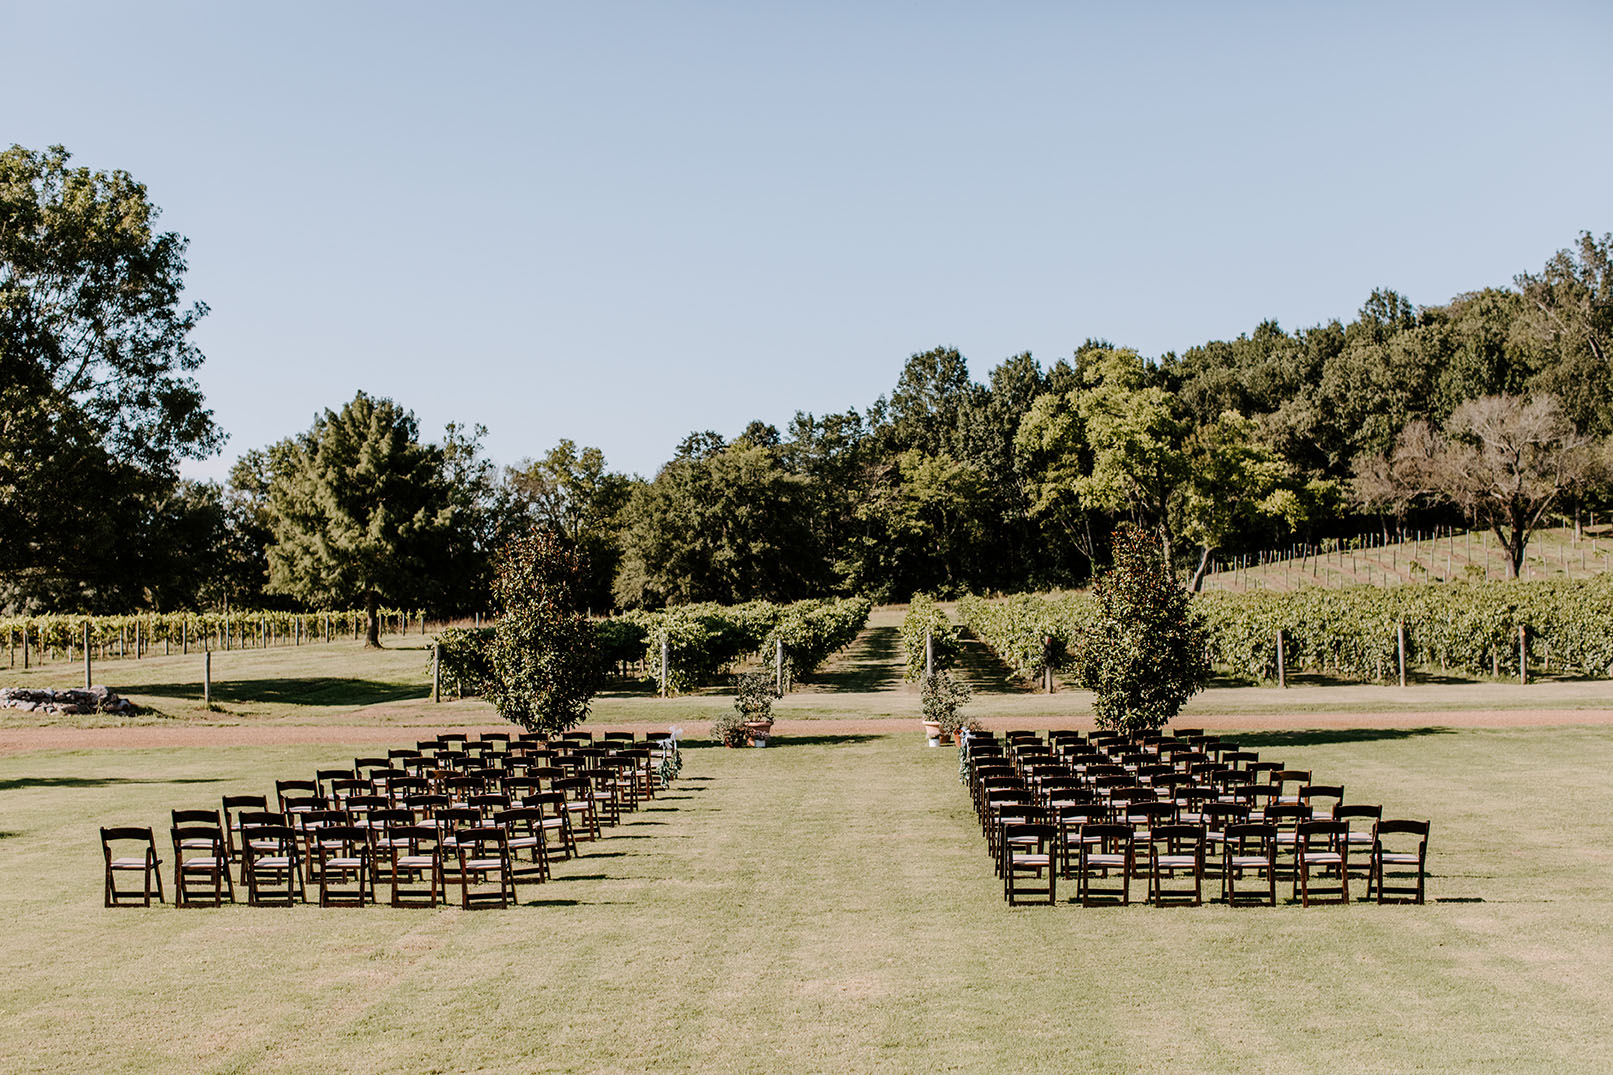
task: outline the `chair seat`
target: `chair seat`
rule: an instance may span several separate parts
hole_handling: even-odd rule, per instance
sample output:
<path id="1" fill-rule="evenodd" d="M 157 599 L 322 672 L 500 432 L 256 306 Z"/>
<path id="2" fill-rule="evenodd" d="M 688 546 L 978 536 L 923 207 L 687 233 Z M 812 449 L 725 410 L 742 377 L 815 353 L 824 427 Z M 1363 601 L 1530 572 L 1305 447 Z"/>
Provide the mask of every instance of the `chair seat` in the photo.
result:
<path id="1" fill-rule="evenodd" d="M 1266 856 L 1232 856 L 1228 864 L 1235 869 L 1250 869 L 1265 868 L 1269 866 L 1270 862 Z"/>
<path id="2" fill-rule="evenodd" d="M 1011 864 L 1016 867 L 1033 868 L 1045 868 L 1051 865 L 1052 856 L 1045 854 L 1012 854 L 1011 859 Z"/>
<path id="3" fill-rule="evenodd" d="M 337 857 L 328 859 L 324 862 L 326 866 L 342 869 L 354 869 L 363 868 L 366 864 L 366 860 L 359 857 Z"/>
<path id="4" fill-rule="evenodd" d="M 1085 860 L 1088 866 L 1103 867 L 1117 867 L 1124 866 L 1126 862 L 1126 856 L 1119 854 L 1088 854 Z"/>
<path id="5" fill-rule="evenodd" d="M 134 869 L 145 870 L 150 863 L 145 858 L 119 858 L 112 860 L 111 867 L 115 869 Z M 155 864 L 160 865 L 161 860 L 153 860 Z"/>
<path id="6" fill-rule="evenodd" d="M 1304 864 L 1321 866 L 1340 865 L 1343 860 L 1341 855 L 1335 852 L 1308 852 L 1301 857 Z"/>
<path id="7" fill-rule="evenodd" d="M 397 861 L 398 868 L 418 869 L 431 867 L 435 865 L 437 860 L 433 856 L 419 855 L 400 856 Z"/>
<path id="8" fill-rule="evenodd" d="M 476 858 L 466 860 L 464 868 L 472 870 L 489 870 L 502 869 L 504 863 L 502 859 L 494 858 Z"/>
<path id="9" fill-rule="evenodd" d="M 226 860 L 210 857 L 199 857 L 186 860 L 181 864 L 181 870 L 185 872 L 211 872 L 224 867 Z"/>
<path id="10" fill-rule="evenodd" d="M 1417 865 L 1420 861 L 1418 855 L 1410 853 L 1381 852 L 1377 857 L 1381 863 L 1389 865 Z"/>
<path id="11" fill-rule="evenodd" d="M 1162 868 L 1191 868 L 1197 865 L 1198 861 L 1194 855 L 1159 855 L 1155 861 Z"/>
<path id="12" fill-rule="evenodd" d="M 543 842 L 538 838 L 533 836 L 512 837 L 507 841 L 509 848 L 516 849 L 526 849 L 538 847 Z"/>

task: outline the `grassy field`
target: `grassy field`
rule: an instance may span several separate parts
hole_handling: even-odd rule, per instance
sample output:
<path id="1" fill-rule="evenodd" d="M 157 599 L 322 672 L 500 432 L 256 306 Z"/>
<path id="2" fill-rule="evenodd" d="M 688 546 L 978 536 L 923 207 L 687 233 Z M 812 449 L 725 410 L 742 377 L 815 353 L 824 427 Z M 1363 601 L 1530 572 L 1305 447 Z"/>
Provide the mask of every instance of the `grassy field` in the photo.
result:
<path id="1" fill-rule="evenodd" d="M 1236 591 L 1267 590 L 1284 591 L 1315 586 L 1388 585 L 1468 579 L 1506 579 L 1506 556 L 1492 534 L 1483 530 L 1314 556 L 1284 558 L 1270 563 L 1211 572 L 1204 580 L 1203 589 Z M 1613 570 L 1613 527 L 1605 523 L 1584 527 L 1577 538 L 1572 526 L 1546 527 L 1534 533 L 1527 546 L 1522 579 L 1581 578 Z"/>
<path id="2" fill-rule="evenodd" d="M 102 910 L 97 824 L 163 824 L 169 808 L 207 804 L 352 755 L 340 746 L 33 753 L 0 759 L 0 1013 L 0 1071 L 484 1071 L 865 1072 L 1268 1071 L 1604 1071 L 1613 1065 L 1613 934 L 1613 821 L 1605 807 L 1613 730 L 1569 729 L 1289 732 L 1247 738 L 1263 751 L 1345 783 L 1348 798 L 1433 821 L 1431 903 L 1423 907 L 1122 909 L 1006 908 L 948 750 L 925 750 L 917 733 L 787 740 L 767 751 L 692 749 L 680 784 L 510 911 L 256 909 Z"/>

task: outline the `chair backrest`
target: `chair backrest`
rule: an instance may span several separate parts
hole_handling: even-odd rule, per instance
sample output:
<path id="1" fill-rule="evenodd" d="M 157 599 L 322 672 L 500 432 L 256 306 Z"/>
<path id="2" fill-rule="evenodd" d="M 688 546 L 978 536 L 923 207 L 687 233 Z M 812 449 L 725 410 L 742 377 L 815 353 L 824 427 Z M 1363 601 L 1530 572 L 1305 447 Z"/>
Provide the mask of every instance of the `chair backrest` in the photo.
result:
<path id="1" fill-rule="evenodd" d="M 209 826 L 222 828 L 218 811 L 214 810 L 188 809 L 182 810 L 171 810 L 172 825 L 175 827 L 197 825 Z"/>
<path id="2" fill-rule="evenodd" d="M 1299 823 L 1297 830 L 1300 847 L 1305 850 L 1318 845 L 1341 851 L 1347 839 L 1348 825 L 1344 821 L 1328 820 L 1304 820 Z"/>
<path id="3" fill-rule="evenodd" d="M 1264 823 L 1240 822 L 1226 826 L 1224 837 L 1224 844 L 1228 855 L 1250 854 L 1250 848 L 1258 848 L 1261 853 L 1274 854 L 1277 831 L 1275 826 Z"/>
<path id="4" fill-rule="evenodd" d="M 1343 801 L 1343 785 L 1327 785 L 1309 784 L 1300 789 L 1299 796 L 1303 802 L 1310 806 L 1314 818 L 1337 818 L 1337 810 Z"/>
<path id="5" fill-rule="evenodd" d="M 1403 819 L 1392 819 L 1379 822 L 1375 830 L 1379 837 L 1394 835 L 1415 835 L 1426 841 L 1429 833 L 1430 823 L 1426 821 Z"/>
<path id="6" fill-rule="evenodd" d="M 1202 853 L 1206 838 L 1205 830 L 1200 826 L 1196 825 L 1172 823 L 1153 826 L 1149 832 L 1149 841 L 1157 850 L 1161 849 L 1174 853 L 1182 853 L 1191 849 L 1194 853 Z"/>
<path id="7" fill-rule="evenodd" d="M 237 815 L 243 811 L 266 811 L 268 807 L 267 797 L 260 795 L 224 795 L 222 799 L 222 813 L 226 824 L 238 823 Z"/>
<path id="8" fill-rule="evenodd" d="M 147 852 L 149 856 L 155 857 L 155 839 L 152 829 L 148 827 L 124 826 L 115 826 L 100 828 L 103 851 L 109 863 L 113 857 L 111 844 L 115 842 L 128 841 L 136 841 L 147 845 Z"/>

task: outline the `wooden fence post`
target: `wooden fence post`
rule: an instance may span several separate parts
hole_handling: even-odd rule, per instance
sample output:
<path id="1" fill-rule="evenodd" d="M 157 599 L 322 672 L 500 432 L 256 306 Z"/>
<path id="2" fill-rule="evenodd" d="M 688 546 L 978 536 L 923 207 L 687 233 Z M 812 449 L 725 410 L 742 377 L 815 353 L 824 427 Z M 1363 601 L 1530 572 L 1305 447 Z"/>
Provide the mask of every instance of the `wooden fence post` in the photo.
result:
<path id="1" fill-rule="evenodd" d="M 776 697 L 782 698 L 785 692 L 783 675 L 785 651 L 782 640 L 776 640 L 775 659 L 775 669 Z"/>
<path id="2" fill-rule="evenodd" d="M 669 642 L 667 633 L 663 630 L 661 641 L 660 679 L 660 695 L 663 699 L 668 696 L 669 680 Z"/>
<path id="3" fill-rule="evenodd" d="M 211 648 L 204 649 L 204 706 L 211 707 Z"/>
<path id="4" fill-rule="evenodd" d="M 1276 660 L 1278 686 L 1286 689 L 1286 663 L 1284 631 L 1280 628 L 1276 633 Z"/>
<path id="5" fill-rule="evenodd" d="M 28 625 L 25 622 L 22 628 L 22 639 L 23 667 L 25 671 L 29 669 L 30 665 L 30 642 Z"/>
<path id="6" fill-rule="evenodd" d="M 432 670 L 432 701 L 439 704 L 441 700 L 440 680 L 441 650 L 440 643 L 435 643 L 433 647 Z"/>
<path id="7" fill-rule="evenodd" d="M 933 677 L 934 673 L 934 655 L 933 636 L 930 630 L 926 628 L 925 643 L 925 677 Z"/>
<path id="8" fill-rule="evenodd" d="M 1406 640 L 1404 622 L 1397 622 L 1397 644 L 1399 683 L 1401 687 L 1406 687 Z"/>
<path id="9" fill-rule="evenodd" d="M 1519 657 L 1520 662 L 1519 681 L 1521 685 L 1527 685 L 1527 664 L 1528 650 L 1527 627 L 1521 624 L 1518 629 Z"/>

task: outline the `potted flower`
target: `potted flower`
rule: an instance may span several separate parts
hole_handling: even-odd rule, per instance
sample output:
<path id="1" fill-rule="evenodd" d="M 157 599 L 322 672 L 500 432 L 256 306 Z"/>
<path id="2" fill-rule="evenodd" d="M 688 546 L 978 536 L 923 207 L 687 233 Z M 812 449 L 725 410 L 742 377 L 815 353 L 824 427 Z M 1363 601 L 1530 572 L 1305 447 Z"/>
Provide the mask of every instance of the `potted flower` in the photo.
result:
<path id="1" fill-rule="evenodd" d="M 930 745 L 937 746 L 943 742 L 950 742 L 964 724 L 958 710 L 971 699 L 971 691 L 967 685 L 955 679 L 947 670 L 921 677 L 921 698 L 924 726 Z"/>

